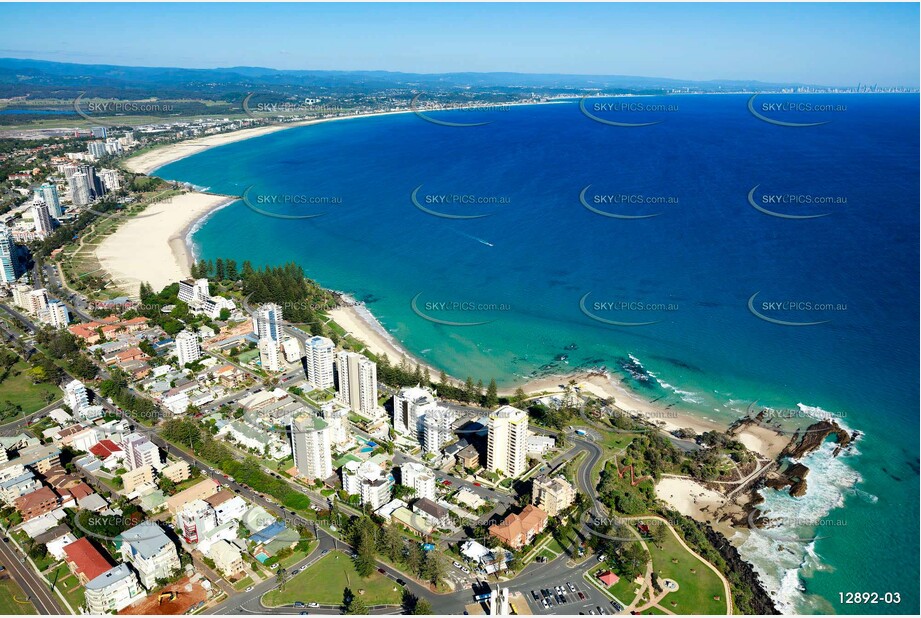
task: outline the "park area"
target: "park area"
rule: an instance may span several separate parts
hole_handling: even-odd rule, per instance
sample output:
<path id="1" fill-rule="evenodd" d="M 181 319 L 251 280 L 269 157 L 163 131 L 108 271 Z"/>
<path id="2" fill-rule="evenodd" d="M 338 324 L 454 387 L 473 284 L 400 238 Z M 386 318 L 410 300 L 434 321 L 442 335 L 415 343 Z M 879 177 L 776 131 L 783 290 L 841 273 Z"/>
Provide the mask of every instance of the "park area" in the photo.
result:
<path id="1" fill-rule="evenodd" d="M 41 382 L 35 385 L 29 372 L 29 366 L 26 362 L 19 360 L 5 372 L 0 373 L 0 415 L 2 422 L 8 422 L 41 409 L 62 395 L 61 391 L 54 384 Z"/>
<path id="2" fill-rule="evenodd" d="M 366 578 L 360 577 L 356 571 L 351 558 L 342 552 L 334 551 L 328 554 L 285 583 L 284 590 L 277 588 L 268 592 L 262 599 L 263 604 L 270 607 L 292 605 L 296 602 L 310 603 L 314 602 L 324 605 L 339 605 L 343 603 L 343 595 L 345 588 L 350 588 L 368 606 L 389 604 L 398 606 L 401 602 L 402 594 L 400 589 L 394 581 L 377 572 Z"/>
<path id="3" fill-rule="evenodd" d="M 27 596 L 18 585 L 4 573 L 0 573 L 0 614 L 5 615 L 19 615 L 38 614 L 32 603 L 27 598 Z"/>
<path id="4" fill-rule="evenodd" d="M 651 557 L 654 570 L 660 579 L 671 579 L 678 583 L 679 589 L 668 593 L 657 605 L 676 614 L 690 614 L 713 615 L 727 613 L 726 594 L 722 581 L 709 565 L 683 547 L 670 528 L 659 547 L 648 540 L 646 544 Z M 647 521 L 652 526 L 657 524 L 658 520 L 651 519 Z"/>

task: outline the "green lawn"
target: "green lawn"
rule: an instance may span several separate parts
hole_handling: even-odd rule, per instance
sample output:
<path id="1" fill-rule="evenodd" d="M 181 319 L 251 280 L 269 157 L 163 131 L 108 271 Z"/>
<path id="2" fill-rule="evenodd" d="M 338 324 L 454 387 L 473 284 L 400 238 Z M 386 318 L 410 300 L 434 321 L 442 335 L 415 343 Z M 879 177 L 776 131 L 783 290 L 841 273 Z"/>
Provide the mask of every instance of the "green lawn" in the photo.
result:
<path id="1" fill-rule="evenodd" d="M 0 574 L 0 614 L 7 615 L 19 615 L 36 614 L 38 613 L 32 603 L 28 601 L 27 596 L 14 580 L 9 578 L 7 574 Z"/>
<path id="2" fill-rule="evenodd" d="M 558 553 L 563 553 L 563 548 L 555 538 L 551 538 L 545 549 L 548 549 L 555 553 L 560 554 Z"/>
<path id="3" fill-rule="evenodd" d="M 711 570 L 709 566 L 683 548 L 672 532 L 668 533 L 660 548 L 648 540 L 646 544 L 649 549 L 654 569 L 660 578 L 672 579 L 678 583 L 679 590 L 669 593 L 658 604 L 674 613 L 685 614 L 726 614 L 726 601 L 724 587 L 719 577 Z M 658 520 L 650 520 L 650 526 L 658 524 Z M 713 597 L 720 597 L 718 601 Z"/>
<path id="4" fill-rule="evenodd" d="M 251 576 L 247 576 L 232 585 L 234 588 L 239 591 L 243 590 L 247 587 L 253 585 L 253 580 Z"/>
<path id="5" fill-rule="evenodd" d="M 292 604 L 298 600 L 305 603 L 314 602 L 322 604 L 337 605 L 342 603 L 344 589 L 348 587 L 358 595 L 363 590 L 362 600 L 368 605 L 387 604 L 398 605 L 401 601 L 401 591 L 394 581 L 376 572 L 368 578 L 361 578 L 355 570 L 352 560 L 342 552 L 332 552 L 287 582 L 284 591 L 277 589 L 268 592 L 262 599 L 265 605 L 274 607 Z"/>
<path id="6" fill-rule="evenodd" d="M 545 558 L 549 561 L 554 559 L 559 555 L 545 548 L 539 552 L 538 556 L 541 556 Z"/>
<path id="7" fill-rule="evenodd" d="M 634 582 L 623 577 L 621 577 L 619 581 L 608 589 L 615 597 L 623 603 L 628 605 L 631 604 L 635 597 L 639 585 Z"/>
<path id="8" fill-rule="evenodd" d="M 7 401 L 22 408 L 22 414 L 4 418 L 2 422 L 8 422 L 14 420 L 20 416 L 32 413 L 48 405 L 45 396 L 49 395 L 53 396 L 52 401 L 62 396 L 62 391 L 52 384 L 46 383 L 33 384 L 28 372 L 29 366 L 26 362 L 20 360 L 13 365 L 5 378 L 0 384 L 0 405 Z"/>
<path id="9" fill-rule="evenodd" d="M 309 541 L 309 547 L 307 552 L 295 551 L 292 555 L 285 558 L 280 561 L 282 568 L 290 568 L 302 560 L 312 552 L 316 547 L 318 542 L 315 540 Z"/>
<path id="10" fill-rule="evenodd" d="M 85 603 L 85 591 L 83 586 L 75 576 L 71 574 L 64 564 L 57 571 L 62 579 L 57 580 L 57 587 L 63 594 L 74 611 L 78 613 Z M 49 577 L 50 581 L 54 581 L 54 577 Z"/>

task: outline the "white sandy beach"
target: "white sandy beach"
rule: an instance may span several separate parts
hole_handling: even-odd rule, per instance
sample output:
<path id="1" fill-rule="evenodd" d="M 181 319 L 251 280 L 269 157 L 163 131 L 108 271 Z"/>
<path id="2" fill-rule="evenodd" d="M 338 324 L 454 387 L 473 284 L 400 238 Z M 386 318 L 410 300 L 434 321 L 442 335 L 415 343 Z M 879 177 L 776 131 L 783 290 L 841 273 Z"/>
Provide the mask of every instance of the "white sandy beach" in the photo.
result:
<path id="1" fill-rule="evenodd" d="M 126 159 L 123 163 L 124 168 L 135 173 L 150 174 L 160 167 L 212 148 L 250 139 L 293 128 L 328 122 L 376 116 L 404 113 L 410 113 L 409 109 L 390 112 L 377 112 L 370 114 L 357 114 L 290 123 L 270 125 L 211 135 L 162 146 Z"/>
<path id="2" fill-rule="evenodd" d="M 117 285 L 133 296 L 137 296 L 141 282 L 148 282 L 156 291 L 169 284 L 189 276 L 192 257 L 185 243 L 186 230 L 202 217 L 218 207 L 231 201 L 228 197 L 189 192 L 150 205 L 139 215 L 122 223 L 113 234 L 106 237 L 97 247 L 95 253 L 102 267 L 110 274 Z"/>

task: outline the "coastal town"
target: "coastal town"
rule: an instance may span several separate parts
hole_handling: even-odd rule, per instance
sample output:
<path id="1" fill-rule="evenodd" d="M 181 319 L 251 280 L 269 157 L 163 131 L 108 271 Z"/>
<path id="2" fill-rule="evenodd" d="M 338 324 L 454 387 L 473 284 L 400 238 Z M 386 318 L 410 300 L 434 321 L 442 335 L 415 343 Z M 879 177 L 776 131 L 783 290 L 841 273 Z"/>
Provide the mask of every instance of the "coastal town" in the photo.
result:
<path id="1" fill-rule="evenodd" d="M 324 613 L 509 614 L 719 614 L 776 612 L 751 568 L 725 540 L 741 529 L 757 535 L 768 521 L 752 522 L 757 489 L 763 482 L 797 496 L 805 492 L 807 469 L 783 464 L 784 457 L 811 453 L 831 434 L 844 449 L 854 436 L 827 419 L 793 435 L 759 410 L 727 428 L 643 401 L 602 372 L 538 379 L 513 392 L 441 374 L 408 355 L 353 298 L 318 287 L 294 264 L 257 268 L 231 259 L 194 260 L 184 242 L 193 222 L 238 196 L 211 195 L 151 174 L 166 162 L 275 128 L 204 118 L 197 122 L 116 129 L 97 126 L 3 154 L 18 166 L 5 182 L 20 198 L 7 206 L 0 231 L 0 277 L 3 374 L 0 378 L 0 524 L 5 532 L 0 554 L 9 600 L 43 614 Z"/>

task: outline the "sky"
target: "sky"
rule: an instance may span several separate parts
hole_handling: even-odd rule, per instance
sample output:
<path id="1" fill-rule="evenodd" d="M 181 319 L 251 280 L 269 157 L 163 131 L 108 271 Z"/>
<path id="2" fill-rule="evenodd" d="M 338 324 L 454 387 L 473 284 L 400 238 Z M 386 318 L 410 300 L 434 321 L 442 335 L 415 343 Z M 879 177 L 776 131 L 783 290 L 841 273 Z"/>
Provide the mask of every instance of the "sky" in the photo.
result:
<path id="1" fill-rule="evenodd" d="M 284 69 L 371 70 L 435 73 L 460 71 L 629 75 L 699 80 L 738 79 L 844 86 L 864 84 L 919 86 L 919 7 L 917 3 L 816 4 L 422 4 L 77 4 L 0 4 L 0 56 L 92 64 L 201 68 L 256 66 Z"/>

